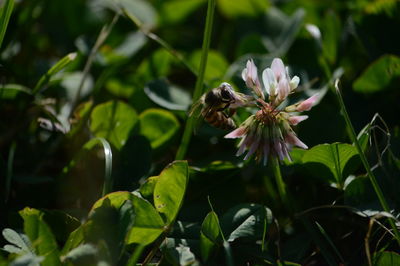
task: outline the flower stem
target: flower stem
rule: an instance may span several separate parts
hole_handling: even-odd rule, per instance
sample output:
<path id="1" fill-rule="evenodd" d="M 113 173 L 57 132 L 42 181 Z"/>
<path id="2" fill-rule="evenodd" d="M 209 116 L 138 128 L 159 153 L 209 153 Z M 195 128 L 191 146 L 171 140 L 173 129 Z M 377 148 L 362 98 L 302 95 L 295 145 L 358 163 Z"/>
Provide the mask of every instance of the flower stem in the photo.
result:
<path id="1" fill-rule="evenodd" d="M 283 180 L 280 168 L 280 166 L 278 158 L 271 156 L 271 163 L 273 172 L 278 190 L 278 192 L 282 202 L 285 206 L 288 206 L 288 200 L 287 196 L 286 185 Z"/>
<path id="2" fill-rule="evenodd" d="M 209 0 L 208 5 L 206 21 L 202 48 L 202 52 L 198 75 L 193 96 L 193 102 L 195 102 L 199 99 L 203 92 L 204 77 L 207 61 L 208 52 L 210 44 L 211 38 L 211 34 L 213 25 L 214 13 L 215 8 L 216 0 Z M 184 132 L 181 143 L 178 149 L 176 156 L 176 160 L 181 160 L 185 157 L 191 137 L 193 129 L 194 120 L 195 118 L 191 116 L 187 120 Z"/>
<path id="3" fill-rule="evenodd" d="M 348 133 L 351 140 L 355 145 L 368 176 L 377 196 L 382 207 L 384 211 L 390 213 L 390 209 L 388 204 L 379 185 L 375 176 L 372 171 L 368 161 L 365 155 L 357 138 L 355 131 L 348 114 L 342 97 L 339 89 L 338 84 L 339 80 L 336 80 L 335 83 L 336 92 L 339 102 L 346 124 L 348 128 Z M 389 217 L 389 222 L 396 237 L 398 243 L 400 246 L 400 235 L 398 230 L 393 220 Z"/>

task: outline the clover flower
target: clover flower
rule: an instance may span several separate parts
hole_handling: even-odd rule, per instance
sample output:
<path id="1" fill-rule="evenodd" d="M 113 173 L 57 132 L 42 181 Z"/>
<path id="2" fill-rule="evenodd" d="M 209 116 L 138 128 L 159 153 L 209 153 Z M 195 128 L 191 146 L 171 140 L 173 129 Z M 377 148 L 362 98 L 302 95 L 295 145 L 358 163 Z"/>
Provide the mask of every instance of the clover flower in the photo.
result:
<path id="1" fill-rule="evenodd" d="M 307 99 L 282 109 L 280 105 L 298 86 L 300 79 L 296 76 L 290 78 L 288 69 L 279 58 L 275 58 L 272 62 L 271 67 L 265 69 L 262 73 L 262 78 L 264 86 L 264 91 L 262 90 L 257 73 L 257 68 L 252 60 L 248 60 L 245 68 L 242 73 L 242 77 L 248 87 L 251 88 L 258 97 L 257 101 L 259 110 L 253 115 L 249 117 L 236 129 L 225 136 L 225 138 L 241 138 L 238 151 L 236 155 L 239 156 L 247 152 L 243 160 L 249 159 L 253 154 L 258 162 L 262 160 L 265 166 L 269 157 L 276 157 L 281 161 L 287 158 L 291 160 L 289 153 L 293 146 L 296 146 L 304 149 L 308 148 L 297 136 L 291 127 L 309 118 L 305 115 L 297 115 L 298 112 L 309 111 L 318 99 L 318 95 L 314 95 Z M 268 94 L 268 102 L 264 96 L 264 92 Z"/>

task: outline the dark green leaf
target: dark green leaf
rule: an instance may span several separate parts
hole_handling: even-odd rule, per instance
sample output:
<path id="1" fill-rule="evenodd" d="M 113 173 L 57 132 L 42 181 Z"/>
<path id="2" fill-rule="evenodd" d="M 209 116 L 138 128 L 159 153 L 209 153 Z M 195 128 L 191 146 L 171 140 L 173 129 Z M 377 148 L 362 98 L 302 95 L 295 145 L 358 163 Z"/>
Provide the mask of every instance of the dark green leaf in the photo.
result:
<path id="1" fill-rule="evenodd" d="M 186 91 L 172 84 L 168 83 L 166 79 L 157 79 L 159 80 L 154 80 L 147 84 L 144 91 L 150 99 L 160 106 L 170 110 L 174 110 L 187 111 L 192 101 L 190 94 Z"/>
<path id="2" fill-rule="evenodd" d="M 263 13 L 269 5 L 269 1 L 259 0 L 250 1 L 246 0 L 237 0 L 233 1 L 227 0 L 218 0 L 217 5 L 222 14 L 229 18 L 246 17 L 251 16 L 255 16 Z"/>
<path id="3" fill-rule="evenodd" d="M 175 24 L 181 22 L 192 13 L 202 5 L 206 3 L 206 0 L 172 0 L 170 1 L 163 1 L 162 11 L 161 9 L 162 14 L 161 19 L 167 23 Z"/>
<path id="4" fill-rule="evenodd" d="M 270 210 L 264 206 L 257 204 L 241 204 L 237 206 L 232 208 L 228 212 L 224 214 L 221 220 L 221 226 L 225 236 L 229 236 L 227 240 L 232 241 L 239 238 L 246 238 L 258 240 L 263 239 L 264 227 L 265 222 L 268 229 L 272 222 L 272 214 Z"/>
<path id="5" fill-rule="evenodd" d="M 321 164 L 328 168 L 338 184 L 342 189 L 343 187 L 346 176 L 345 175 L 345 168 L 348 167 L 348 163 L 351 162 L 351 159 L 359 156 L 355 147 L 349 144 L 341 143 L 334 143 L 332 144 L 324 144 L 318 145 L 305 152 L 302 160 L 304 164 L 305 163 L 316 163 Z"/>

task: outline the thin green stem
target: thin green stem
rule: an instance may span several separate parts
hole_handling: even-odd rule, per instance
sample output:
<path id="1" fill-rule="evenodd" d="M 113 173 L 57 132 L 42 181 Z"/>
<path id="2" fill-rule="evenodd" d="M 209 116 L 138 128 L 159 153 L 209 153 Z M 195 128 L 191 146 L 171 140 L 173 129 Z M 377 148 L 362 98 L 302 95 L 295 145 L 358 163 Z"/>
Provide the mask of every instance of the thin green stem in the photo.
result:
<path id="1" fill-rule="evenodd" d="M 199 99 L 203 92 L 203 88 L 205 71 L 207 62 L 208 53 L 210 45 L 214 16 L 214 13 L 216 1 L 214 0 L 209 0 L 208 3 L 206 22 L 203 41 L 201 58 L 198 75 L 196 83 L 195 90 L 193 96 L 193 102 L 195 102 Z M 185 157 L 192 134 L 194 121 L 194 117 L 190 116 L 187 120 L 184 132 L 181 143 L 178 149 L 176 156 L 176 160 L 181 160 Z"/>
<path id="2" fill-rule="evenodd" d="M 348 129 L 349 136 L 351 140 L 355 145 L 368 176 L 378 198 L 381 205 L 385 212 L 390 213 L 390 209 L 388 204 L 379 185 L 375 176 L 372 171 L 368 161 L 357 138 L 355 131 L 348 114 L 342 97 L 338 86 L 339 80 L 336 80 L 335 84 L 336 92 L 343 115 L 347 126 L 349 130 Z M 389 222 L 396 237 L 398 243 L 400 246 L 400 235 L 398 230 L 393 220 L 389 217 Z"/>
<path id="3" fill-rule="evenodd" d="M 278 190 L 279 195 L 283 204 L 284 204 L 286 207 L 288 202 L 287 200 L 287 196 L 286 185 L 283 180 L 281 172 L 278 158 L 274 157 L 271 157 L 271 163 L 273 172 Z"/>

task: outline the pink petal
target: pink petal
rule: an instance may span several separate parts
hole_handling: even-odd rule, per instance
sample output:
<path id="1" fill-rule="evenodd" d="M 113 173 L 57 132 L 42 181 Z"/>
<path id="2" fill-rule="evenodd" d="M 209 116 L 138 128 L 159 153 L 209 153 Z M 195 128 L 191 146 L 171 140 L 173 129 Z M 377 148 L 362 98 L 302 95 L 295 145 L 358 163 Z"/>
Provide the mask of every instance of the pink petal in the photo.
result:
<path id="1" fill-rule="evenodd" d="M 288 95 L 290 91 L 290 88 L 288 82 L 286 78 L 282 78 L 279 80 L 278 89 L 278 96 L 280 100 L 285 100 Z"/>
<path id="2" fill-rule="evenodd" d="M 272 62 L 271 67 L 272 71 L 273 71 L 276 78 L 277 79 L 279 80 L 281 77 L 285 76 L 285 68 L 283 62 L 280 58 L 275 58 Z"/>
<path id="3" fill-rule="evenodd" d="M 295 134 L 290 132 L 291 133 L 288 133 L 286 137 L 286 141 L 290 144 L 294 145 L 303 149 L 308 149 L 308 146 L 301 141 Z"/>
<path id="4" fill-rule="evenodd" d="M 231 139 L 237 138 L 241 137 L 246 134 L 247 131 L 245 127 L 239 127 L 228 134 L 224 136 L 224 138 Z"/>
<path id="5" fill-rule="evenodd" d="M 308 117 L 307 115 L 303 115 L 301 116 L 292 116 L 288 118 L 290 119 L 288 119 L 290 124 L 292 125 L 296 125 L 301 122 L 309 118 Z"/>
<path id="6" fill-rule="evenodd" d="M 300 112 L 305 111 L 309 111 L 317 100 L 318 100 L 318 94 L 314 94 L 314 95 L 310 97 L 304 101 L 299 103 L 299 104 L 296 109 L 296 110 Z"/>

